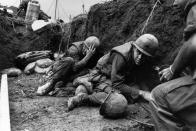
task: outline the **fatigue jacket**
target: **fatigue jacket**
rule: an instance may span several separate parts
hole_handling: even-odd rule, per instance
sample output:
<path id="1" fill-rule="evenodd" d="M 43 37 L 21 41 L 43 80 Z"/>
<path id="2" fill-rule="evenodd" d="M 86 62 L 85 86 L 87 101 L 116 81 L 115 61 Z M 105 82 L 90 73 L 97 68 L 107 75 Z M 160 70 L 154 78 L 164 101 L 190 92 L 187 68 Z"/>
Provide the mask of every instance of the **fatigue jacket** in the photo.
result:
<path id="1" fill-rule="evenodd" d="M 139 94 L 139 89 L 149 90 L 149 88 L 148 87 L 143 85 L 143 86 L 138 85 L 138 83 L 141 84 L 143 79 L 139 77 L 142 77 L 140 76 L 145 75 L 145 73 L 143 74 L 139 73 L 140 70 L 142 70 L 142 66 L 137 66 L 134 61 L 133 56 L 133 41 L 132 41 L 116 47 L 112 49 L 110 53 L 105 55 L 102 59 L 104 62 L 99 61 L 98 63 L 100 68 L 101 72 L 105 74 L 109 77 L 111 78 L 113 88 L 116 89 L 120 90 L 123 95 L 125 95 L 126 98 L 130 96 L 134 99 L 138 98 Z M 102 66 L 99 65 L 103 64 L 102 65 Z"/>
<path id="2" fill-rule="evenodd" d="M 71 44 L 68 50 L 68 56 L 72 57 L 74 59 L 75 63 L 79 62 L 81 60 L 85 57 L 85 54 L 83 54 L 83 50 L 82 52 L 84 44 L 83 41 L 78 41 L 80 42 L 75 42 Z M 91 68 L 96 67 L 94 66 L 98 63 L 97 62 L 102 55 L 102 53 L 98 50 L 100 49 L 96 49 L 95 54 L 90 58 L 86 64 L 87 65 L 82 66 L 84 65 L 79 65 L 75 64 L 73 68 L 76 72 L 82 68 Z"/>

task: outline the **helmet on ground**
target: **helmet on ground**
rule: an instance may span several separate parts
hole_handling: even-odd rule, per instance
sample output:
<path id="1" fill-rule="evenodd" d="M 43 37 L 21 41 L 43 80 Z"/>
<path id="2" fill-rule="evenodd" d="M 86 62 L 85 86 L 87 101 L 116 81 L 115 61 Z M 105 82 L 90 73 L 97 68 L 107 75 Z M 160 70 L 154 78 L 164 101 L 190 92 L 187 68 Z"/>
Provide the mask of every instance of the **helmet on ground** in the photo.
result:
<path id="1" fill-rule="evenodd" d="M 93 43 L 95 48 L 96 48 L 100 46 L 100 41 L 97 37 L 93 36 L 91 36 L 87 38 L 86 39 L 84 42 L 88 47 L 92 45 Z"/>
<path id="2" fill-rule="evenodd" d="M 141 36 L 133 43 L 133 44 L 136 48 L 144 54 L 148 56 L 152 57 L 156 54 L 155 53 L 159 46 L 157 38 L 153 35 L 151 34 L 145 34 Z"/>
<path id="3" fill-rule="evenodd" d="M 101 106 L 99 111 L 102 116 L 110 118 L 119 118 L 123 116 L 124 116 L 126 109 L 128 105 L 128 103 L 125 97 L 122 95 L 116 92 L 111 92 L 113 93 L 109 93 L 109 95 L 106 99 Z"/>

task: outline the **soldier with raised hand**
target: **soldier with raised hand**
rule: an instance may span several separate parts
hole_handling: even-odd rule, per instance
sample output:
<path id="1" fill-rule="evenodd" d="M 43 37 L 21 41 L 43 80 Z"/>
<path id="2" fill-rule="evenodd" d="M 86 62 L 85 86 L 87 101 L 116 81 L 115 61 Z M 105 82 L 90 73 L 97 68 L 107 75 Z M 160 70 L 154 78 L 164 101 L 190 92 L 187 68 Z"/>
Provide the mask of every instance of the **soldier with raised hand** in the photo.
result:
<path id="1" fill-rule="evenodd" d="M 94 36 L 89 36 L 85 41 L 81 41 L 72 43 L 68 50 L 68 55 L 55 62 L 53 66 L 51 71 L 52 73 L 50 79 L 43 85 L 39 87 L 38 86 L 37 95 L 45 95 L 51 91 L 52 90 L 53 90 L 56 84 L 61 81 L 65 84 L 69 81 L 72 76 L 77 74 L 81 71 L 85 69 L 89 69 L 93 68 L 96 64 L 98 60 L 102 55 L 99 51 L 98 48 L 100 46 L 100 42 L 98 38 Z"/>

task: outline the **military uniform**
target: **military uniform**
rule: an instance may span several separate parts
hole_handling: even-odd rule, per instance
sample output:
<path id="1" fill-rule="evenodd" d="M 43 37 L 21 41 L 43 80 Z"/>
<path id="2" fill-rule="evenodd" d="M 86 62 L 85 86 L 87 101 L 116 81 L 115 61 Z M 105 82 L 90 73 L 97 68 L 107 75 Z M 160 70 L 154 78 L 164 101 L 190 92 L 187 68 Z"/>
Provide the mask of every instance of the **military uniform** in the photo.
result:
<path id="1" fill-rule="evenodd" d="M 52 68 L 52 72 L 53 72 L 51 79 L 52 83 L 51 86 L 54 87 L 57 82 L 62 81 L 64 82 L 64 84 L 68 82 L 68 81 L 72 81 L 76 76 L 78 74 L 82 75 L 82 71 L 88 72 L 86 71 L 89 71 L 87 70 L 93 68 L 96 64 L 98 60 L 102 55 L 99 51 L 96 51 L 94 55 L 86 62 L 87 61 L 81 62 L 80 62 L 85 56 L 82 52 L 84 44 L 83 41 L 79 41 L 81 42 L 76 42 L 72 43 L 69 49 L 68 48 L 68 53 L 67 57 L 64 57 L 59 60 L 55 62 Z M 67 77 L 68 76 L 70 77 Z"/>
<path id="2" fill-rule="evenodd" d="M 133 57 L 133 41 L 131 41 L 120 46 L 113 48 L 110 53 L 107 54 L 100 59 L 97 64 L 96 69 L 99 72 L 95 74 L 91 73 L 85 76 L 89 77 L 89 81 L 93 83 L 94 87 L 94 93 L 90 95 L 84 95 L 82 99 L 83 99 L 83 103 L 80 104 L 100 105 L 106 97 L 107 95 L 112 89 L 120 91 L 126 98 L 129 102 L 130 103 L 132 103 L 139 98 L 139 90 L 144 90 L 148 91 L 151 90 L 154 85 L 151 83 L 152 85 L 147 84 L 148 78 L 150 78 L 146 75 L 151 73 L 147 72 L 149 73 L 142 72 L 144 71 L 144 67 L 149 71 L 153 71 L 153 70 L 152 66 L 137 66 L 134 62 Z M 93 77 L 90 76 L 95 76 Z"/>
<path id="3" fill-rule="evenodd" d="M 190 0 L 187 4 L 185 9 L 186 15 L 186 19 L 187 25 L 185 29 L 185 42 L 171 66 L 171 68 L 175 76 L 180 74 L 184 69 L 188 67 L 190 71 L 190 74 L 186 76 L 177 78 L 162 84 L 153 89 L 152 93 L 153 101 L 151 101 L 152 110 L 152 114 L 156 125 L 156 129 L 159 131 L 172 131 L 189 130 L 188 128 L 195 130 L 196 128 L 196 101 L 196 29 L 196 12 L 195 14 L 196 6 L 196 0 Z M 187 127 L 187 130 L 183 128 Z"/>

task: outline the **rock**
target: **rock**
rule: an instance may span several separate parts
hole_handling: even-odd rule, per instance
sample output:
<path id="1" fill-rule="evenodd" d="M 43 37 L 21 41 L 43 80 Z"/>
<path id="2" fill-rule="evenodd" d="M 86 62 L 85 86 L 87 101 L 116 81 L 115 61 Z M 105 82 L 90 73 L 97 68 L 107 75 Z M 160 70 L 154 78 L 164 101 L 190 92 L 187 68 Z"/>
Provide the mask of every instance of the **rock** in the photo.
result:
<path id="1" fill-rule="evenodd" d="M 36 65 L 36 62 L 31 62 L 33 63 L 30 63 L 25 67 L 24 72 L 26 74 L 30 74 L 34 72 L 34 69 Z"/>
<path id="2" fill-rule="evenodd" d="M 53 61 L 51 59 L 47 58 L 45 59 L 41 59 L 36 61 L 36 65 L 42 68 L 46 68 L 52 65 L 53 63 Z"/>
<path id="3" fill-rule="evenodd" d="M 34 70 L 36 73 L 43 74 L 47 74 L 47 71 L 48 73 L 51 68 L 50 66 L 45 68 L 42 68 L 36 65 Z"/>
<path id="4" fill-rule="evenodd" d="M 20 69 L 16 68 L 13 67 L 13 68 L 4 69 L 2 72 L 2 74 L 7 74 L 9 78 L 10 77 L 16 77 L 22 74 L 22 71 Z"/>

